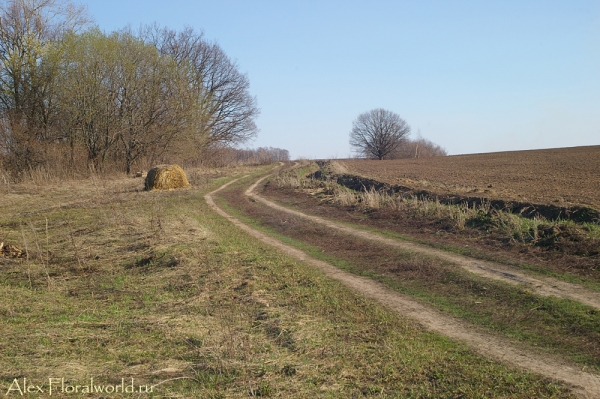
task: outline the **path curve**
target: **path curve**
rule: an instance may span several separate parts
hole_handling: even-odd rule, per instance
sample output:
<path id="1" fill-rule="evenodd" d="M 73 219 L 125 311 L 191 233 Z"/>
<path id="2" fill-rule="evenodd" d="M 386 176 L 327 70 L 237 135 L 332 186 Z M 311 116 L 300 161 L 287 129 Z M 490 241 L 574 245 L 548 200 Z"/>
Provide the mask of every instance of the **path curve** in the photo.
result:
<path id="1" fill-rule="evenodd" d="M 527 289 L 536 294 L 544 296 L 552 296 L 574 300 L 600 310 L 600 293 L 588 290 L 579 285 L 569 283 L 550 278 L 542 277 L 535 278 L 507 266 L 492 262 L 479 260 L 465 256 L 444 251 L 420 244 L 385 237 L 367 231 L 356 229 L 319 217 L 292 210 L 270 201 L 254 192 L 257 186 L 269 176 L 264 176 L 246 190 L 246 195 L 274 209 L 294 215 L 362 239 L 373 241 L 403 250 L 416 252 L 450 262 L 472 273 L 491 279 L 503 281 L 514 285 L 523 284 L 527 285 Z"/>
<path id="2" fill-rule="evenodd" d="M 337 268 L 326 262 L 313 258 L 296 248 L 287 245 L 247 225 L 224 211 L 215 204 L 212 195 L 240 179 L 236 179 L 205 195 L 206 202 L 213 210 L 247 233 L 295 258 L 319 269 L 328 276 L 393 310 L 402 315 L 410 317 L 427 329 L 456 340 L 464 342 L 472 349 L 485 356 L 492 357 L 500 361 L 573 385 L 573 393 L 582 398 L 591 399 L 600 397 L 600 376 L 583 371 L 552 356 L 537 354 L 516 346 L 505 339 L 479 331 L 475 328 L 419 303 L 407 296 L 392 290 L 382 284 L 367 278 L 355 275 Z M 261 179 L 248 190 L 251 192 L 262 179 Z"/>

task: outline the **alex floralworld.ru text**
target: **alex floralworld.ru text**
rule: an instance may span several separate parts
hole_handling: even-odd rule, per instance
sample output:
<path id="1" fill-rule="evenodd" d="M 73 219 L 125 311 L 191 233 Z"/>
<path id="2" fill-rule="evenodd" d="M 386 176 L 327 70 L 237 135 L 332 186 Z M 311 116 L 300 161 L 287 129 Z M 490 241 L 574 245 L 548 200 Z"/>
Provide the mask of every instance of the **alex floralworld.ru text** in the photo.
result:
<path id="1" fill-rule="evenodd" d="M 153 386 L 143 385 L 135 386 L 133 378 L 126 382 L 123 377 L 120 384 L 103 384 L 95 383 L 93 378 L 90 378 L 89 383 L 80 385 L 65 381 L 65 378 L 48 378 L 47 384 L 39 384 L 30 381 L 26 378 L 19 379 L 15 378 L 5 393 L 5 397 L 12 394 L 22 396 L 32 394 L 45 394 L 49 395 L 61 393 L 63 394 L 92 393 L 149 393 L 153 392 Z"/>

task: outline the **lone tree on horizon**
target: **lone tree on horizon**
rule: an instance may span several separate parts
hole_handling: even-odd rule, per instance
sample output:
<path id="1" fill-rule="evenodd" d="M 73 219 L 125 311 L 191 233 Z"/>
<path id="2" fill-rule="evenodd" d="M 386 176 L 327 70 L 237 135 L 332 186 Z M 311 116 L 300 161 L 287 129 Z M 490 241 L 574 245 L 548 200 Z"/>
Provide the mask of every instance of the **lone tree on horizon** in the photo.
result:
<path id="1" fill-rule="evenodd" d="M 350 144 L 356 151 L 366 157 L 382 160 L 393 154 L 407 141 L 411 128 L 400 116 L 390 111 L 379 108 L 359 115 L 353 123 L 353 127 L 350 136 Z"/>

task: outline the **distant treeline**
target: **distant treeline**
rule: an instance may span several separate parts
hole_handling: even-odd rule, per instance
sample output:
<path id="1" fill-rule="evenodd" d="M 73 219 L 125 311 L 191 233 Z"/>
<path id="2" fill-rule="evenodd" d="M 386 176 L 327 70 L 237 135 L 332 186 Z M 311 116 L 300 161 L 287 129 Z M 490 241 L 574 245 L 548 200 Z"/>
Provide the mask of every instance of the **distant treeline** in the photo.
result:
<path id="1" fill-rule="evenodd" d="M 386 154 L 385 159 L 424 158 L 438 156 L 447 156 L 446 150 L 440 146 L 426 139 L 419 136 L 418 138 L 414 139 L 406 138 L 402 139 L 398 147 Z M 357 152 L 357 158 L 378 159 L 373 153 L 365 151 L 366 152 Z"/>
<path id="2" fill-rule="evenodd" d="M 401 145 L 399 149 L 390 155 L 389 159 L 408 158 L 422 158 L 438 156 L 447 156 L 446 150 L 440 146 L 424 138 L 420 137 L 416 139 L 407 139 L 406 142 Z"/>
<path id="3" fill-rule="evenodd" d="M 64 0 L 0 0 L 0 167 L 14 179 L 33 169 L 80 171 L 122 170 L 128 173 L 156 163 L 194 163 L 225 147 L 237 146 L 256 136 L 255 119 L 259 113 L 255 98 L 250 95 L 248 78 L 217 44 L 207 41 L 202 34 L 189 29 L 176 31 L 154 25 L 144 27 L 135 32 L 129 28 L 108 34 L 91 25 L 84 9 Z M 250 155 L 237 155 L 260 159 L 261 149 Z"/>
<path id="4" fill-rule="evenodd" d="M 269 164 L 276 162 L 286 162 L 290 160 L 289 151 L 284 149 L 269 147 L 260 147 L 256 149 L 215 148 L 212 149 L 206 153 L 207 156 L 202 159 L 201 164 L 213 167 L 221 167 L 233 164 L 258 165 Z"/>

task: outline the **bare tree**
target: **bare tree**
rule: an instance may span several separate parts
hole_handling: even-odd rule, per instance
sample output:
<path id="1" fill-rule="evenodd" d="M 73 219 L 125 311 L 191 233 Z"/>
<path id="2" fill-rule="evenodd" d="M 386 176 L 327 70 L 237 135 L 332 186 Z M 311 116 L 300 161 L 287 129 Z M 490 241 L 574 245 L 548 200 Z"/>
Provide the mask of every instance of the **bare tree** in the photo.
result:
<path id="1" fill-rule="evenodd" d="M 354 148 L 356 152 L 366 157 L 382 160 L 387 158 L 398 150 L 406 141 L 411 129 L 409 125 L 395 113 L 380 108 L 359 115 L 353 123 L 353 128 L 350 134 L 350 145 Z"/>
<path id="2" fill-rule="evenodd" d="M 196 136 L 196 141 L 202 149 L 216 144 L 223 145 L 241 144 L 256 136 L 258 130 L 254 121 L 259 113 L 255 98 L 249 94 L 249 81 L 246 75 L 239 72 L 237 65 L 231 61 L 218 44 L 207 42 L 202 35 L 189 27 L 180 32 L 154 25 L 144 29 L 140 36 L 156 46 L 160 52 L 174 58 L 182 70 L 187 70 L 189 84 L 195 90 L 198 106 Z"/>
<path id="3" fill-rule="evenodd" d="M 117 96 L 118 112 L 121 125 L 118 137 L 125 162 L 125 169 L 129 174 L 133 162 L 141 156 L 153 151 L 156 155 L 167 148 L 181 136 L 191 131 L 194 126 L 189 126 L 190 114 L 196 110 L 190 97 L 189 82 L 181 79 L 176 62 L 172 57 L 161 55 L 154 46 L 149 45 L 126 31 L 117 36 L 120 44 L 119 92 Z"/>
<path id="4" fill-rule="evenodd" d="M 118 76 L 121 59 L 118 49 L 120 44 L 117 40 L 108 37 L 96 28 L 82 34 L 68 34 L 63 41 L 62 60 L 60 67 L 58 95 L 57 101 L 61 116 L 61 128 L 72 149 L 78 144 L 82 144 L 85 149 L 89 166 L 98 169 L 110 150 L 116 142 L 119 129 L 116 102 L 119 91 Z"/>
<path id="5" fill-rule="evenodd" d="M 0 0 L 0 161 L 17 171 L 41 165 L 52 167 L 50 159 L 75 165 L 75 159 L 87 155 L 88 165 L 100 167 L 108 160 L 118 163 L 123 162 L 127 173 L 135 163 L 162 160 L 166 157 L 193 160 L 203 150 L 224 148 L 245 142 L 257 134 L 255 119 L 259 113 L 255 98 L 249 94 L 249 80 L 228 57 L 217 44 L 208 42 L 190 28 L 179 32 L 152 26 L 135 35 L 128 29 L 110 35 L 93 28 L 81 34 L 77 31 L 87 23 L 84 9 L 73 6 L 69 0 Z"/>
<path id="6" fill-rule="evenodd" d="M 61 66 L 61 94 L 58 99 L 63 117 L 63 130 L 78 144 L 83 144 L 88 156 L 88 163 L 96 168 L 103 164 L 107 156 L 112 156 L 115 162 L 124 162 L 125 170 L 129 174 L 134 163 L 144 156 L 158 157 L 195 129 L 193 114 L 197 108 L 193 93 L 186 78 L 181 73 L 174 59 L 167 55 L 161 55 L 155 46 L 145 43 L 127 30 L 107 35 L 95 28 L 83 34 L 66 36 L 64 43 L 64 60 Z"/>

